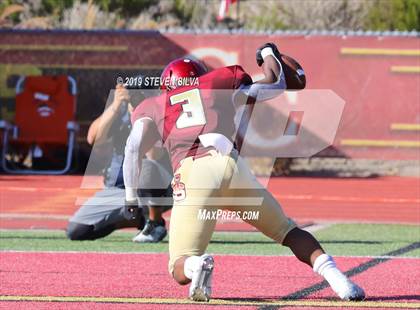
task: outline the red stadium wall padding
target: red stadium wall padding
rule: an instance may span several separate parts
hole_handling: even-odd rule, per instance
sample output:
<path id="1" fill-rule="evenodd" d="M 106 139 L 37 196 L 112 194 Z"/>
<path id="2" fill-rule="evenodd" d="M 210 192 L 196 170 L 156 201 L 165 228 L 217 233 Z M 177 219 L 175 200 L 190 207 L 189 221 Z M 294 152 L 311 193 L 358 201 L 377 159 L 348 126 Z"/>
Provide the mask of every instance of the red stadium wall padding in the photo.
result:
<path id="1" fill-rule="evenodd" d="M 292 56 L 298 60 L 305 70 L 308 89 L 331 89 L 346 101 L 346 105 L 334 144 L 337 149 L 348 156 L 361 158 L 400 159 L 418 159 L 420 150 L 419 140 L 420 106 L 420 39 L 399 37 L 347 37 L 325 36 L 283 36 L 217 35 L 194 36 L 181 34 L 171 36 L 174 42 L 215 67 L 237 63 L 241 64 L 248 73 L 255 75 L 261 72 L 255 61 L 255 48 L 267 41 L 276 43 L 282 52 Z"/>
<path id="2" fill-rule="evenodd" d="M 281 51 L 296 58 L 306 71 L 308 89 L 331 89 L 345 100 L 346 104 L 334 144 L 334 148 L 323 155 L 341 155 L 357 158 L 400 159 L 418 159 L 420 155 L 420 110 L 420 39 L 415 37 L 335 36 L 295 36 L 231 34 L 162 34 L 158 32 L 84 31 L 0 31 L 0 70 L 0 100 L 7 107 L 1 110 L 2 117 L 10 118 L 13 113 L 13 75 L 36 71 L 42 74 L 67 74 L 75 77 L 79 85 L 78 104 L 78 120 L 87 124 L 103 110 L 105 101 L 118 76 L 131 76 L 140 73 L 156 76 L 171 59 L 190 54 L 202 59 L 211 67 L 216 67 L 238 63 L 254 77 L 260 72 L 255 62 L 255 48 L 268 41 L 276 43 Z"/>

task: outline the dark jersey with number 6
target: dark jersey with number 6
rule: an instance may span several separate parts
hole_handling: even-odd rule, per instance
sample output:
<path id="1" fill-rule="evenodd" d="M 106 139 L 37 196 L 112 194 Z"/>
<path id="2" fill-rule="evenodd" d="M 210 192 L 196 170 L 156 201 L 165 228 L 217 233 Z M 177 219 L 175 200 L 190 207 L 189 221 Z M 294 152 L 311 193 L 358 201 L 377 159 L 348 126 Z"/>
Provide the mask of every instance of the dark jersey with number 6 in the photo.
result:
<path id="1" fill-rule="evenodd" d="M 144 118 L 152 119 L 157 126 L 164 145 L 169 151 L 174 169 L 178 166 L 180 161 L 188 156 L 199 155 L 206 150 L 198 141 L 199 135 L 210 133 L 218 133 L 223 135 L 233 142 L 233 136 L 235 132 L 235 126 L 234 122 L 235 110 L 232 100 L 233 91 L 241 85 L 246 85 L 252 83 L 251 77 L 238 65 L 216 69 L 200 77 L 195 85 L 189 86 L 183 86 L 163 93 L 159 96 L 147 99 L 138 105 L 132 115 L 132 123 L 139 119 Z"/>

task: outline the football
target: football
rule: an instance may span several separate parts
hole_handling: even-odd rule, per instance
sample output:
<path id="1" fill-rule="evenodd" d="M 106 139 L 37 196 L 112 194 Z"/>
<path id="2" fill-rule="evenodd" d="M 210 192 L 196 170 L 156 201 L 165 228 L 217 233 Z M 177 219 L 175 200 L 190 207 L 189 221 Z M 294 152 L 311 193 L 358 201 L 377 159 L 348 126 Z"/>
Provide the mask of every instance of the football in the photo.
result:
<path id="1" fill-rule="evenodd" d="M 302 67 L 296 60 L 289 56 L 282 54 L 280 61 L 282 65 L 284 71 L 287 88 L 289 90 L 300 90 L 305 88 L 306 84 L 306 79 L 304 71 Z"/>

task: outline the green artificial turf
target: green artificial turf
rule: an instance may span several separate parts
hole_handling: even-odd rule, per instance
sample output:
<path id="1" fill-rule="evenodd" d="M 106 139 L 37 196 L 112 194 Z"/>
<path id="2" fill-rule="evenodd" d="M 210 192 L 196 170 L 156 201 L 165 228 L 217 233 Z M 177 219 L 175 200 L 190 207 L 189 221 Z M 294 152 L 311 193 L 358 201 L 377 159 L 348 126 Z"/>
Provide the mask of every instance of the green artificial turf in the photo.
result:
<path id="1" fill-rule="evenodd" d="M 350 255 L 361 256 L 369 256 L 386 255 L 391 252 L 405 247 L 420 240 L 420 226 L 410 225 L 364 224 L 335 224 L 314 233 L 329 254 L 344 256 Z M 86 251 L 109 252 L 167 252 L 168 247 L 167 238 L 162 242 L 157 244 L 136 244 L 130 241 L 136 231 L 118 231 L 105 238 L 94 241 L 71 241 L 66 238 L 64 231 L 53 230 L 49 231 L 43 230 L 0 230 L 0 250 L 43 251 Z M 292 255 L 287 248 L 279 246 L 261 234 L 252 232 L 216 232 L 209 247 L 208 252 L 218 254 L 269 255 Z M 405 253 L 397 255 L 399 256 L 420 257 L 420 249 L 415 249 Z"/>

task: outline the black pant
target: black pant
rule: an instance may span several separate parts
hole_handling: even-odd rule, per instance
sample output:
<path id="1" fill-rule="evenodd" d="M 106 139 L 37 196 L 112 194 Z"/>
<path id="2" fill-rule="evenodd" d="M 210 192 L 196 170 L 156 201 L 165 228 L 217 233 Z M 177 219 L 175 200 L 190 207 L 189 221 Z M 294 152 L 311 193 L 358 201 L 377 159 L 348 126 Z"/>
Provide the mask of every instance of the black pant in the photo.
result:
<path id="1" fill-rule="evenodd" d="M 89 225 L 76 222 L 69 221 L 66 233 L 67 233 L 67 237 L 71 240 L 93 240 L 104 237 L 112 233 L 114 230 L 122 228 L 135 227 L 141 230 L 144 226 L 144 219 L 142 214 L 139 218 L 135 220 L 127 220 L 124 215 L 124 207 L 119 208 L 121 209 L 111 211 L 111 214 L 98 223 L 94 225 Z"/>
<path id="2" fill-rule="evenodd" d="M 78 223 L 73 222 L 69 222 L 66 233 L 67 233 L 67 237 L 71 240 L 93 240 L 104 237 L 108 235 L 113 232 L 116 228 L 112 225 L 106 226 L 95 230 L 95 225 L 89 225 Z"/>

